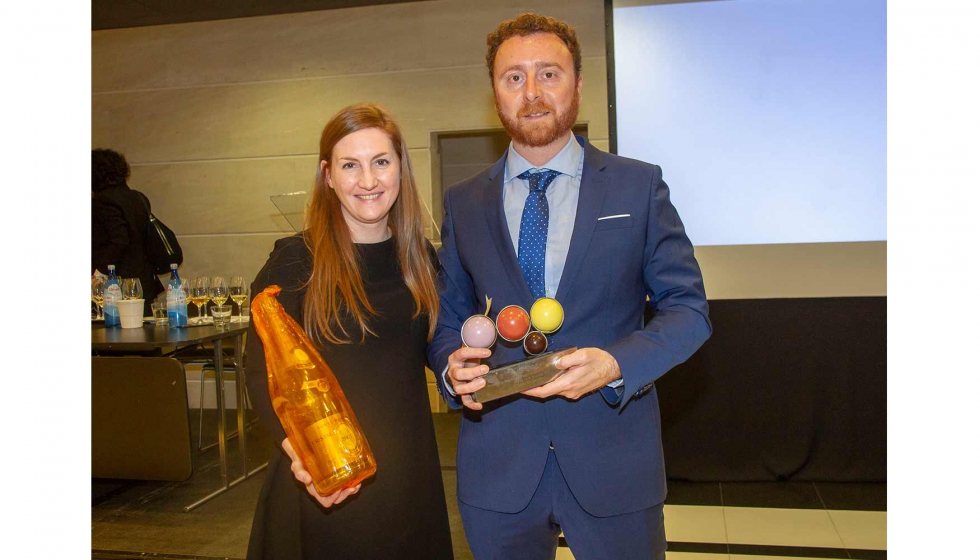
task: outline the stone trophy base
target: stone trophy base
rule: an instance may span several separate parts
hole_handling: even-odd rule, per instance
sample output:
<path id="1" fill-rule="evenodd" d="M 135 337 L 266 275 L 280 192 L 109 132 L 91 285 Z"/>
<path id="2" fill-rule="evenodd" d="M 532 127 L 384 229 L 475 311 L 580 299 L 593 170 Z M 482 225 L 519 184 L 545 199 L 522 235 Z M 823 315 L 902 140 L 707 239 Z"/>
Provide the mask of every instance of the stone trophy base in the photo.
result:
<path id="1" fill-rule="evenodd" d="M 523 360 L 500 366 L 491 370 L 481 377 L 486 380 L 486 386 L 472 394 L 475 402 L 484 403 L 518 393 L 522 391 L 543 385 L 553 380 L 563 371 L 556 366 L 558 359 L 577 350 L 577 346 L 558 351 L 546 353 Z"/>

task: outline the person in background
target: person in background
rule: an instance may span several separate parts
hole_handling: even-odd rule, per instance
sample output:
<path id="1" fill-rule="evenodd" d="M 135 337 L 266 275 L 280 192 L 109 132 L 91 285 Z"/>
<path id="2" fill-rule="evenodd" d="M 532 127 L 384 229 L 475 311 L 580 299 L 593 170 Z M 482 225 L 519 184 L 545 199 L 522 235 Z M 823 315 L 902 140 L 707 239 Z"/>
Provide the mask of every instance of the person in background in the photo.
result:
<path id="1" fill-rule="evenodd" d="M 118 278 L 138 278 L 142 286 L 144 301 L 144 317 L 152 314 L 150 305 L 164 289 L 147 256 L 145 246 L 145 235 L 149 221 L 149 200 L 144 194 L 129 187 L 130 167 L 123 155 L 110 149 L 94 149 L 92 153 L 92 268 L 105 276 L 108 272 L 108 265 L 114 264 Z"/>
<path id="2" fill-rule="evenodd" d="M 278 241 L 250 289 L 255 296 L 272 284 L 283 288 L 278 298 L 285 311 L 301 325 L 337 377 L 377 460 L 377 473 L 358 486 L 327 496 L 319 495 L 270 403 L 264 349 L 252 326 L 249 330 L 249 353 L 245 365 L 248 388 L 259 417 L 276 445 L 256 509 L 247 554 L 247 559 L 396 559 L 452 560 L 453 553 L 441 473 L 424 372 L 426 344 L 433 334 L 438 310 L 437 263 L 434 251 L 423 235 L 421 207 L 405 140 L 393 117 L 379 105 L 361 104 L 344 108 L 329 120 L 321 135 L 317 174 L 303 232 Z"/>
<path id="3" fill-rule="evenodd" d="M 458 502 L 467 538 L 476 559 L 553 560 L 561 530 L 576 559 L 665 559 L 666 542 L 663 513 L 666 485 L 659 410 L 654 380 L 690 357 L 712 333 L 701 272 L 659 167 L 602 152 L 571 132 L 577 118 L 583 80 L 580 48 L 573 28 L 551 18 L 525 13 L 487 35 L 487 63 L 499 117 L 512 141 L 505 155 L 489 169 L 449 189 L 445 195 L 441 250 L 441 295 L 439 323 L 428 353 L 430 368 L 446 379 L 442 391 L 451 407 L 464 407 L 457 457 Z M 485 297 L 492 297 L 492 314 L 511 304 L 528 309 L 538 297 L 556 298 L 564 308 L 564 324 L 551 338 L 550 349 L 579 347 L 557 364 L 564 372 L 554 381 L 516 396 L 478 404 L 471 395 L 486 385 L 481 377 L 490 367 L 525 358 L 520 345 L 500 342 L 491 350 L 461 347 L 460 327 L 469 316 L 482 313 Z M 645 326 L 643 319 L 648 297 L 654 315 Z"/>

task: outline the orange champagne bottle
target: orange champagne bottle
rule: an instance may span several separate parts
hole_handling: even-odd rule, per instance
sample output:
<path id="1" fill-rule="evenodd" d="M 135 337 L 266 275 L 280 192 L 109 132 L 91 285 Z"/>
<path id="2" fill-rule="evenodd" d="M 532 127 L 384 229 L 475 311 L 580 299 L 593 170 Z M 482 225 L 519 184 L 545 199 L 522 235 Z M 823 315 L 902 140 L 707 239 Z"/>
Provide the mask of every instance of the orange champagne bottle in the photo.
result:
<path id="1" fill-rule="evenodd" d="M 275 411 L 293 446 L 311 476 L 317 492 L 325 496 L 358 484 L 376 472 L 376 462 L 352 409 L 331 369 L 324 361 L 298 323 L 286 313 L 276 297 L 282 290 L 273 284 L 253 298 L 251 305 L 253 323 L 264 348 L 270 397 Z"/>

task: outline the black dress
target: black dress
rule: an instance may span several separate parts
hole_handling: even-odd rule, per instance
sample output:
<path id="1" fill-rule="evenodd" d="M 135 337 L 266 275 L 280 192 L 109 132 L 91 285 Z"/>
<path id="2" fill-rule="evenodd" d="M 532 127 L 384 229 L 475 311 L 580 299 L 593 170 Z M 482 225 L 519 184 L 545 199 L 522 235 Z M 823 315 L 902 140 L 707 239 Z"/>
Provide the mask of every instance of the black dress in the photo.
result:
<path id="1" fill-rule="evenodd" d="M 373 244 L 357 244 L 362 274 L 369 300 L 379 315 L 369 323 L 377 336 L 342 345 L 318 344 L 318 350 L 335 374 L 367 438 L 377 462 L 377 473 L 363 483 L 360 491 L 335 507 L 323 508 L 311 498 L 290 471 L 290 460 L 279 446 L 286 436 L 269 400 L 264 353 L 254 327 L 250 327 L 246 376 L 252 403 L 277 446 L 255 511 L 247 559 L 318 559 L 401 559 L 452 560 L 453 554 L 443 486 L 423 367 L 429 319 L 424 315 L 413 318 L 415 303 L 401 275 L 393 240 Z M 280 240 L 251 287 L 253 296 L 274 283 L 284 289 L 278 298 L 286 311 L 302 326 L 303 281 L 309 277 L 312 258 L 300 235 Z"/>

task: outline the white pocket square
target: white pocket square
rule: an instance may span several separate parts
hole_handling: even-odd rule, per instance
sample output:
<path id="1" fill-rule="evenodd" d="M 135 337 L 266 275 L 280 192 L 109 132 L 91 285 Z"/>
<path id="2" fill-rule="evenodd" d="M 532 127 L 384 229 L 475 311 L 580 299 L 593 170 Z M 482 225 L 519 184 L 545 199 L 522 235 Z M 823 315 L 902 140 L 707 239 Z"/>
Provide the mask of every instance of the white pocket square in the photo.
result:
<path id="1" fill-rule="evenodd" d="M 618 215 L 613 215 L 601 217 L 596 221 L 598 221 L 621 218 L 629 217 L 632 215 L 628 214 L 616 214 Z"/>

